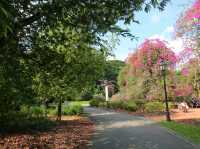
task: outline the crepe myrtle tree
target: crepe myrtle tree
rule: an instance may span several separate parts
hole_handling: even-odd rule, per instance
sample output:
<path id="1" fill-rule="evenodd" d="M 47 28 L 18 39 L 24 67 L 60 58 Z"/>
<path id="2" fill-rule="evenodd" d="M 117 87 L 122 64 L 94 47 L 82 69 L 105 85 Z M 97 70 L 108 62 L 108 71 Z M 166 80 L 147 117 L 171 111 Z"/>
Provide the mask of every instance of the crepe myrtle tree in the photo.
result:
<path id="1" fill-rule="evenodd" d="M 139 46 L 135 53 L 129 55 L 128 59 L 127 57 L 128 69 L 123 73 L 126 73 L 127 79 L 124 81 L 126 88 L 134 88 L 134 86 L 137 86 L 141 91 L 143 95 L 147 100 L 160 99 L 161 94 L 157 94 L 157 90 L 161 88 L 161 84 L 167 82 L 160 81 L 158 80 L 163 80 L 162 73 L 160 65 L 162 61 L 166 62 L 168 64 L 168 68 L 170 68 L 165 71 L 165 75 L 170 74 L 169 77 L 173 76 L 173 71 L 175 70 L 175 66 L 177 61 L 177 58 L 174 52 L 167 46 L 167 42 L 159 39 L 147 39 Z M 171 82 L 169 83 L 173 83 L 173 78 L 171 78 Z M 131 90 L 127 89 L 126 90 L 130 92 L 130 91 Z"/>
<path id="2" fill-rule="evenodd" d="M 185 46 L 186 48 L 190 48 L 195 49 L 198 51 L 199 51 L 200 43 L 200 0 L 195 0 L 193 4 L 184 11 L 179 18 L 176 23 L 176 26 L 175 31 L 176 37 L 181 38 L 184 40 Z"/>
<path id="3" fill-rule="evenodd" d="M 199 73 L 200 63 L 199 59 L 200 57 L 200 0 L 195 0 L 193 4 L 184 11 L 177 21 L 175 31 L 177 39 L 178 38 L 179 38 L 183 39 L 185 47 L 183 51 L 179 54 L 179 65 L 183 67 L 181 67 L 182 76 L 180 80 L 187 80 L 183 82 L 180 82 L 183 84 L 180 86 L 189 86 L 184 88 L 189 91 L 182 91 L 187 95 L 191 95 L 192 94 L 198 97 L 200 96 L 199 77 L 200 71 Z M 178 91 L 178 95 L 180 95 L 181 90 L 185 90 L 184 89 L 180 87 L 180 91 Z"/>
<path id="4" fill-rule="evenodd" d="M 167 46 L 167 42 L 159 39 L 146 39 L 138 48 L 136 52 L 130 55 L 129 54 L 128 60 L 127 58 L 128 63 L 132 64 L 133 67 L 140 70 L 148 72 L 150 76 L 154 75 L 152 74 L 158 72 L 160 67 L 159 66 L 161 61 L 163 60 L 169 62 L 170 67 L 173 68 L 174 68 L 175 64 L 176 64 L 177 58 L 174 52 Z"/>

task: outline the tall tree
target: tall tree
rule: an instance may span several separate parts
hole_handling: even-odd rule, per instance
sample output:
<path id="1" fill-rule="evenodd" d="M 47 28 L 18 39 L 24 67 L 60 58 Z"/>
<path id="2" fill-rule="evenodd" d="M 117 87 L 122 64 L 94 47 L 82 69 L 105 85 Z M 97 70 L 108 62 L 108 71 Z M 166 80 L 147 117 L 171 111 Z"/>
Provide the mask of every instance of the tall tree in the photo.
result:
<path id="1" fill-rule="evenodd" d="M 1 74 L 0 76 L 1 82 L 0 86 L 1 96 L 1 105 L 4 109 L 11 110 L 8 105 L 12 105 L 22 97 L 30 95 L 28 98 L 32 98 L 36 95 L 33 93 L 42 95 L 44 93 L 32 90 L 32 83 L 34 83 L 34 77 L 39 76 L 40 80 L 45 78 L 46 74 L 50 74 L 50 78 L 46 80 L 53 84 L 63 79 L 66 84 L 67 82 L 69 87 L 76 87 L 83 86 L 95 78 L 98 71 L 101 67 L 101 61 L 104 57 L 107 51 L 102 44 L 101 36 L 108 32 L 115 32 L 118 34 L 125 36 L 131 36 L 129 31 L 123 29 L 115 24 L 119 21 L 123 21 L 124 23 L 128 23 L 136 21 L 134 17 L 136 12 L 145 9 L 145 11 L 149 11 L 151 7 L 154 7 L 162 10 L 169 0 L 152 0 L 148 1 L 138 0 L 122 0 L 118 1 L 114 0 L 96 0 L 94 1 L 88 0 L 7 0 L 0 0 L 0 43 L 1 47 L 0 54 L 0 70 Z M 42 81 L 42 86 L 47 86 L 48 90 L 52 89 Z M 58 91 L 61 85 L 58 85 Z M 85 80 L 90 80 L 86 82 Z"/>
<path id="2" fill-rule="evenodd" d="M 62 99 L 63 100 L 69 96 L 73 96 L 71 95 L 75 92 L 80 92 L 84 88 L 93 84 L 99 77 L 103 70 L 103 66 L 105 61 L 105 55 L 101 51 L 101 49 L 97 50 L 91 45 L 93 41 L 92 40 L 87 33 L 78 33 L 72 28 L 66 28 L 62 23 L 58 23 L 56 27 L 51 28 L 47 28 L 44 32 L 39 33 L 38 38 L 34 46 L 34 50 L 29 55 L 30 59 L 32 59 L 32 63 L 36 66 L 36 75 L 40 73 L 38 82 L 41 87 L 42 94 L 38 96 L 43 96 L 44 99 L 49 97 L 53 97 L 57 99 L 58 107 L 58 112 L 60 117 Z M 44 91 L 47 89 L 49 92 Z M 43 82 L 42 84 L 39 82 Z"/>

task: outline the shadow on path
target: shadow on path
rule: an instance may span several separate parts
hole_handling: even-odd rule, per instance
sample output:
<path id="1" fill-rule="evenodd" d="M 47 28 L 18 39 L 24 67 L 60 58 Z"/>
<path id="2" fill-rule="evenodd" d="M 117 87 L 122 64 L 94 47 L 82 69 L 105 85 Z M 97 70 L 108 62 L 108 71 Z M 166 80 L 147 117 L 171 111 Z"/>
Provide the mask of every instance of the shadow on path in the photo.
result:
<path id="1" fill-rule="evenodd" d="M 147 120 L 142 117 L 135 116 L 124 113 L 118 113 L 113 111 L 87 107 L 84 111 L 89 114 L 92 121 L 94 121 L 96 125 L 96 131 L 94 135 L 92 140 L 89 145 L 89 149 L 197 149 L 196 147 L 187 141 L 182 138 L 175 135 L 171 133 L 166 129 L 162 127 L 151 121 Z"/>

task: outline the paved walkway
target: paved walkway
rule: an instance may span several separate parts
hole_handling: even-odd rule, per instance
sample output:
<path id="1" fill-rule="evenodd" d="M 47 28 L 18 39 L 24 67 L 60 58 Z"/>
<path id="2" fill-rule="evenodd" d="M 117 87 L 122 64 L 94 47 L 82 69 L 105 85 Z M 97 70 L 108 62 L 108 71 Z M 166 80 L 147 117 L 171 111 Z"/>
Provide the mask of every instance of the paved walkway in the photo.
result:
<path id="1" fill-rule="evenodd" d="M 95 122 L 96 126 L 96 131 L 90 144 L 89 145 L 89 149 L 197 149 L 193 145 L 182 138 L 171 133 L 167 129 L 160 126 L 156 124 L 151 121 L 147 120 L 142 117 L 133 116 L 126 113 L 119 113 L 111 111 L 87 107 L 89 108 L 85 108 L 85 111 L 90 114 L 91 120 Z"/>

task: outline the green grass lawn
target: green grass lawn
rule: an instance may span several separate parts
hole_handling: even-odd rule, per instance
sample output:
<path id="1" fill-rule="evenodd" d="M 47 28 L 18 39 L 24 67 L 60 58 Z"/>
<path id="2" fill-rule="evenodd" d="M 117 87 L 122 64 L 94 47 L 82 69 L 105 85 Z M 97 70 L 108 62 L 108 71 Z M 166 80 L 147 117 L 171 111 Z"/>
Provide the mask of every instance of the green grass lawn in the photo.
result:
<path id="1" fill-rule="evenodd" d="M 85 106 L 89 105 L 89 101 L 70 101 L 69 105 L 70 104 L 79 104 L 83 106 Z"/>
<path id="2" fill-rule="evenodd" d="M 200 126 L 195 126 L 187 124 L 182 124 L 174 122 L 161 122 L 161 125 L 170 129 L 174 131 L 178 134 L 185 137 L 186 138 L 193 142 L 193 143 L 200 144 Z"/>

